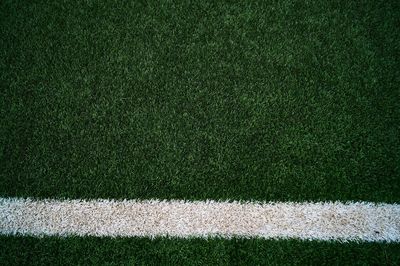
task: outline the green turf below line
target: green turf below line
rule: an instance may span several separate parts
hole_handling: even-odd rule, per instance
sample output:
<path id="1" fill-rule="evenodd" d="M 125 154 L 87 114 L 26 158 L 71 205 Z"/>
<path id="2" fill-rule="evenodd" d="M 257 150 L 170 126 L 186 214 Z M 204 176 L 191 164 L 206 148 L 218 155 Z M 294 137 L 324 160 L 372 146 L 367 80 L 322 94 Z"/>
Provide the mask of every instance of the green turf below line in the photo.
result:
<path id="1" fill-rule="evenodd" d="M 4 265 L 75 265 L 79 264 L 92 265 L 224 265 L 306 265 L 378 265 L 398 265 L 400 261 L 400 244 L 372 244 L 348 243 L 344 244 L 324 242 L 306 242 L 290 240 L 274 241 L 255 239 L 234 239 L 230 240 L 214 239 L 205 240 L 201 239 L 177 239 L 157 238 L 153 240 L 142 238 L 96 238 L 92 237 L 86 238 L 65 238 L 47 237 L 43 238 L 21 237 L 10 237 L 0 236 L 0 262 Z"/>
<path id="2" fill-rule="evenodd" d="M 310 200 L 359 200 L 377 202 L 400 202 L 400 103 L 399 98 L 400 76 L 400 31 L 398 25 L 400 8 L 397 1 L 263 1 L 105 1 L 0 1 L 0 196 L 53 198 L 226 199 L 299 201 Z"/>

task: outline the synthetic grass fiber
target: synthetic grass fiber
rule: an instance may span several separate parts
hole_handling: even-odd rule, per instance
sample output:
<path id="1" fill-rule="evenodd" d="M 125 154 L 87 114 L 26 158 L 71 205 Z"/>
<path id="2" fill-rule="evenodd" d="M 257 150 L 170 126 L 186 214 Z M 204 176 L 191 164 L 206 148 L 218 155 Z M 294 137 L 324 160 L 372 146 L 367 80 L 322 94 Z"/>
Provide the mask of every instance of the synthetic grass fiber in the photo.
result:
<path id="1" fill-rule="evenodd" d="M 400 203 L 400 1 L 188 1 L 17 1 L 0 1 L 0 197 L 92 199 L 152 199 L 293 201 L 358 201 Z M 262 264 L 284 262 L 330 263 L 326 258 L 338 254 L 331 262 L 398 263 L 398 245 L 379 244 L 375 245 L 241 240 L 158 240 L 163 258 L 176 245 L 183 249 L 178 261 L 193 265 L 199 260 L 194 250 L 212 250 L 210 261 Z M 33 253 L 39 262 L 85 262 L 81 257 L 64 258 L 67 246 L 76 251 L 84 245 L 95 254 L 92 261 L 89 253 L 86 261 L 95 263 L 100 253 L 113 246 L 117 255 L 140 259 L 131 263 L 148 264 L 154 261 L 150 252 L 125 246 L 134 243 L 148 245 L 152 240 L 26 238 L 1 237 L 4 262 L 23 262 Z M 32 250 L 21 250 L 21 261 L 15 253 L 25 242 Z M 247 254 L 259 254 L 244 262 L 237 258 Z M 227 246 L 228 254 L 217 253 L 221 245 Z M 240 253 L 241 244 L 252 251 Z"/>
<path id="2" fill-rule="evenodd" d="M 127 2 L 103 1 L 2 1 L 0 42 L 1 52 L 0 142 L 1 150 L 0 195 L 5 196 L 21 196 L 87 198 L 155 198 L 287 200 L 358 200 L 396 202 L 400 201 L 399 59 L 398 1 L 367 1 L 363 3 L 350 1 L 256 1 L 252 2 L 196 1 Z"/>
<path id="3" fill-rule="evenodd" d="M 147 238 L 120 238 L 70 237 L 66 238 L 48 237 L 41 238 L 25 237 L 12 237 L 0 236 L 0 261 L 7 265 L 57 265 L 61 264 L 74 265 L 199 265 L 348 265 L 396 265 L 400 264 L 400 243 L 383 245 L 375 243 L 344 243 L 284 240 L 280 241 L 253 239 L 234 239 L 230 240 L 222 239 L 178 239 L 158 238 L 151 240 Z"/>
<path id="4" fill-rule="evenodd" d="M 229 238 L 238 237 L 247 238 L 284 239 L 293 238 L 305 240 L 334 240 L 344 242 L 350 241 L 377 242 L 400 242 L 400 204 L 375 204 L 364 202 L 355 203 L 351 202 L 344 203 L 336 202 L 302 203 L 282 202 L 239 202 L 195 201 L 125 200 L 121 201 L 109 200 L 41 200 L 14 198 L 0 198 L 0 234 L 11 235 L 46 236 L 70 236 L 133 237 L 137 236 L 154 238 L 159 236 L 188 238 L 193 237 L 218 237 Z"/>

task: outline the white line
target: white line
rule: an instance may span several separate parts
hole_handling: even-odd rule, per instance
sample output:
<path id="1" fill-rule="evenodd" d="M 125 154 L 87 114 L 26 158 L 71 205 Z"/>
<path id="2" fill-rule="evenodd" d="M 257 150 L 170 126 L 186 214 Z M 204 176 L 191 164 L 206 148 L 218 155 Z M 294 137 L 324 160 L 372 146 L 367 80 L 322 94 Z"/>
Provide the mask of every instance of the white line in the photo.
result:
<path id="1" fill-rule="evenodd" d="M 107 200 L 39 200 L 15 198 L 0 198 L 0 234 L 11 235 L 31 235 L 35 236 L 54 235 L 65 236 L 72 235 L 87 236 L 137 236 L 152 237 L 161 236 L 184 237 L 208 237 L 216 236 L 229 238 L 234 237 L 288 238 L 323 240 L 356 241 L 377 241 L 400 242 L 400 204 L 377 204 L 365 202 L 353 202 L 286 203 L 193 201 L 125 200 L 121 201 Z"/>

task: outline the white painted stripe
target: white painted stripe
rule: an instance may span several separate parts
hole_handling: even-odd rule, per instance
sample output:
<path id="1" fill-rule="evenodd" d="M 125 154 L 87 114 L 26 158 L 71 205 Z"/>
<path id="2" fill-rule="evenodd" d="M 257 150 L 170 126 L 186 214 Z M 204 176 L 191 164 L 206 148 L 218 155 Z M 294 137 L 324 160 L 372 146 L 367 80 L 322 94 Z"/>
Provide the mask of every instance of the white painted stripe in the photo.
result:
<path id="1" fill-rule="evenodd" d="M 65 236 L 72 235 L 87 236 L 142 236 L 149 237 L 162 236 L 185 237 L 205 237 L 216 236 L 229 238 L 234 237 L 289 238 L 324 240 L 355 241 L 377 241 L 400 242 L 400 204 L 377 204 L 365 202 L 353 202 L 285 203 L 195 201 L 125 200 L 121 201 L 107 200 L 39 200 L 12 198 L 0 198 L 0 233 L 8 235 L 31 235 L 35 236 L 54 235 Z"/>

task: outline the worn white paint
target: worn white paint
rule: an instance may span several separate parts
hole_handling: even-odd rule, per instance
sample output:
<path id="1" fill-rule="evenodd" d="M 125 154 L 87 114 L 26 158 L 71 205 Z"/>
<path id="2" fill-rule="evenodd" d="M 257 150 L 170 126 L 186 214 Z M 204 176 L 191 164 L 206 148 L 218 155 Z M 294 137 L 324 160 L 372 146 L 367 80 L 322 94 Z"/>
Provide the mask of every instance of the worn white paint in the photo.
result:
<path id="1" fill-rule="evenodd" d="M 0 234 L 13 235 L 26 235 L 41 236 L 50 235 L 67 236 L 72 235 L 85 236 L 89 235 L 94 236 L 129 237 L 133 236 L 152 237 L 162 236 L 183 237 L 220 237 L 229 238 L 233 237 L 290 238 L 318 240 L 359 241 L 377 241 L 400 242 L 400 204 L 377 204 L 365 202 L 318 202 L 314 203 L 270 202 L 183 201 L 177 200 L 168 201 L 154 200 L 55 200 L 49 199 L 41 200 L 14 198 L 0 198 Z"/>

